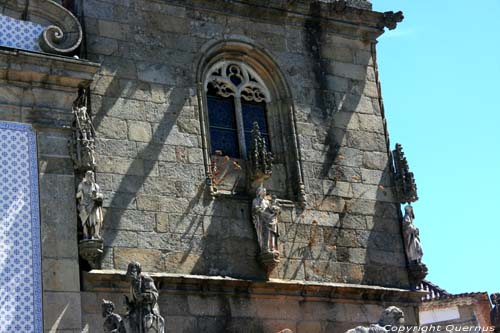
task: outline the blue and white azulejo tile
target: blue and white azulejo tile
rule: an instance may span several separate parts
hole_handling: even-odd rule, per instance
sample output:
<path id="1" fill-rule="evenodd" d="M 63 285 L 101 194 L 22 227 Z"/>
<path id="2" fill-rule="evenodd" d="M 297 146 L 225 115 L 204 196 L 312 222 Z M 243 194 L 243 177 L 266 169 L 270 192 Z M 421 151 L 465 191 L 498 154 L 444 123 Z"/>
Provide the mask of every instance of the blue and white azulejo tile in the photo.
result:
<path id="1" fill-rule="evenodd" d="M 4 15 L 0 15 L 0 46 L 1 46 L 38 52 L 42 52 L 38 42 L 40 36 L 44 29 L 44 26 L 32 22 L 19 20 Z"/>
<path id="2" fill-rule="evenodd" d="M 0 333 L 20 332 L 25 333 L 42 333 L 41 264 L 37 161 L 35 134 L 30 125 L 23 124 L 0 122 Z"/>

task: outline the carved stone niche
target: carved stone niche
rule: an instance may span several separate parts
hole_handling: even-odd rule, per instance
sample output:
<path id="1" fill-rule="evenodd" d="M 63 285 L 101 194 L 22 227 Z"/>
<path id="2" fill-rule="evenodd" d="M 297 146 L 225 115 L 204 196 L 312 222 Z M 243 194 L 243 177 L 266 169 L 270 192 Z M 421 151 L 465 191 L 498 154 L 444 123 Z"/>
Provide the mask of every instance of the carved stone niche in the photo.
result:
<path id="1" fill-rule="evenodd" d="M 44 52 L 65 55 L 70 55 L 75 52 L 82 42 L 83 34 L 81 26 L 78 20 L 72 13 L 56 2 L 51 0 L 0 0 L 0 13 L 13 18 L 26 20 L 35 23 L 39 24 L 45 27 L 40 36 L 39 41 L 40 47 Z"/>

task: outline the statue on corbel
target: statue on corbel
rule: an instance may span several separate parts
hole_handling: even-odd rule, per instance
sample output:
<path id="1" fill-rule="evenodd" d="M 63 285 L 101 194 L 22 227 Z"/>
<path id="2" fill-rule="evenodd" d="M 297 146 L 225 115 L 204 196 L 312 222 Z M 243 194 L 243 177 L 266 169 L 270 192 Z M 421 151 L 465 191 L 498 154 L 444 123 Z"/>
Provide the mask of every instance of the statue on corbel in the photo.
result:
<path id="1" fill-rule="evenodd" d="M 273 158 L 271 153 L 267 148 L 266 142 L 259 129 L 258 124 L 254 121 L 252 133 L 252 143 L 249 155 L 250 165 L 250 180 L 251 188 L 255 190 L 256 196 L 252 203 L 252 220 L 256 234 L 259 246 L 259 253 L 258 257 L 260 264 L 265 268 L 268 277 L 280 262 L 280 255 L 278 243 L 279 235 L 279 225 L 278 220 L 281 210 L 276 197 L 268 195 L 264 183 L 272 174 L 272 164 Z"/>
<path id="2" fill-rule="evenodd" d="M 408 265 L 410 284 L 414 289 L 425 278 L 428 272 L 427 266 L 422 262 L 423 252 L 419 236 L 419 229 L 413 223 L 415 216 L 411 203 L 418 200 L 417 189 L 413 173 L 410 171 L 409 166 L 401 145 L 397 143 L 393 152 L 394 170 L 394 174 L 396 186 L 396 194 L 398 201 L 402 204 L 407 203 L 404 209 L 404 215 L 402 220 L 403 234 L 406 255 L 408 260 Z"/>
<path id="3" fill-rule="evenodd" d="M 96 269 L 100 268 L 100 262 L 103 252 L 103 242 L 101 234 L 103 221 L 102 204 L 104 197 L 99 186 L 96 182 L 94 170 L 96 166 L 95 157 L 95 132 L 90 115 L 87 110 L 87 91 L 84 89 L 80 89 L 79 94 L 73 105 L 73 115 L 74 115 L 72 140 L 70 144 L 71 155 L 73 159 L 76 176 L 84 178 L 78 184 L 76 196 L 79 222 L 82 228 L 83 236 L 79 243 L 79 253 L 81 258 L 88 262 L 92 269 Z"/>

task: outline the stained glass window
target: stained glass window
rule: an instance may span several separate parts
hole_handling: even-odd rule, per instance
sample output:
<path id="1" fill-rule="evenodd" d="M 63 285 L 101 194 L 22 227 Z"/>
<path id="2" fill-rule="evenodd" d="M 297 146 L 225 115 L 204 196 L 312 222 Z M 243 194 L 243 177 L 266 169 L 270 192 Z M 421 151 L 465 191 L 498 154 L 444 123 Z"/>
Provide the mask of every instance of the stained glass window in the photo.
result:
<path id="1" fill-rule="evenodd" d="M 268 149 L 271 149 L 269 139 L 269 137 L 266 116 L 266 112 L 265 103 L 254 103 L 242 101 L 242 111 L 244 128 L 245 138 L 245 142 L 248 152 L 251 148 L 252 136 L 253 123 L 256 122 L 258 123 L 261 134 L 266 141 Z"/>
<path id="2" fill-rule="evenodd" d="M 234 97 L 224 98 L 211 95 L 207 96 L 210 131 L 211 150 L 213 155 L 216 151 L 220 151 L 222 155 L 238 158 L 240 157 L 238 145 L 238 138 L 234 107 Z"/>
<path id="3" fill-rule="evenodd" d="M 266 103 L 269 99 L 268 93 L 261 79 L 246 65 L 233 63 L 222 63 L 213 67 L 206 82 L 208 116 L 210 133 L 211 153 L 214 154 L 218 151 L 223 155 L 235 158 L 247 158 L 247 153 L 251 148 L 251 134 L 254 122 L 258 123 L 261 133 L 266 140 L 270 149 L 269 136 L 266 115 Z"/>

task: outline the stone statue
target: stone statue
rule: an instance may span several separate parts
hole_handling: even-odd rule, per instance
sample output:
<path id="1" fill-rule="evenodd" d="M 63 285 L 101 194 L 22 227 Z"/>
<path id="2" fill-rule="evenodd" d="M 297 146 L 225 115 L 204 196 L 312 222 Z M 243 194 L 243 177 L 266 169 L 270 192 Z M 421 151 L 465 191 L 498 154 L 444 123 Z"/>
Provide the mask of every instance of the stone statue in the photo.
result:
<path id="1" fill-rule="evenodd" d="M 126 297 L 126 305 L 128 309 L 128 318 L 130 326 L 130 333 L 164 333 L 164 327 L 165 325 L 164 318 L 160 315 L 158 303 L 158 292 L 153 280 L 149 275 L 141 273 L 141 265 L 137 262 L 130 262 L 127 271 L 126 275 L 130 280 L 131 284 L 130 293 L 130 297 Z"/>
<path id="2" fill-rule="evenodd" d="M 84 178 L 78 186 L 76 197 L 78 201 L 79 216 L 83 227 L 83 239 L 101 239 L 100 232 L 103 220 L 102 206 L 103 196 L 98 185 L 94 179 L 94 173 L 91 171 L 87 171 Z"/>
<path id="3" fill-rule="evenodd" d="M 377 324 L 373 324 L 368 327 L 360 326 L 349 330 L 345 333 L 381 333 L 394 332 L 398 330 L 390 329 L 394 327 L 398 327 L 404 324 L 404 314 L 402 310 L 394 306 L 390 306 L 384 310 Z"/>
<path id="4" fill-rule="evenodd" d="M 499 333 L 500 331 L 500 293 L 492 293 L 490 297 L 493 306 L 490 317 L 491 317 L 491 323 L 495 328 L 495 333 Z"/>
<path id="5" fill-rule="evenodd" d="M 73 142 L 71 146 L 71 152 L 75 169 L 84 171 L 87 170 L 93 170 L 96 164 L 95 159 L 95 131 L 90 116 L 87 111 L 86 102 L 86 95 L 84 90 L 81 90 L 78 97 L 73 105 L 74 122 L 73 123 Z"/>
<path id="6" fill-rule="evenodd" d="M 114 313 L 115 306 L 113 302 L 102 299 L 102 314 L 105 319 L 103 325 L 104 333 L 126 333 L 124 323 L 120 315 Z"/>
<path id="7" fill-rule="evenodd" d="M 423 253 L 419 237 L 419 229 L 413 225 L 413 220 L 415 217 L 412 205 L 406 205 L 405 208 L 405 214 L 403 218 L 403 230 L 405 246 L 406 251 L 408 259 L 411 263 L 413 262 L 420 263 L 423 255 Z"/>
<path id="8" fill-rule="evenodd" d="M 269 274 L 279 262 L 279 255 L 278 240 L 279 236 L 278 225 L 278 218 L 281 210 L 274 195 L 269 201 L 266 189 L 261 185 L 256 192 L 256 197 L 252 203 L 252 217 L 260 250 L 260 254 L 259 256 L 261 263 L 266 269 Z"/>
<path id="9" fill-rule="evenodd" d="M 278 251 L 278 218 L 280 211 L 280 207 L 277 205 L 275 196 L 270 201 L 268 198 L 266 189 L 261 185 L 257 190 L 256 197 L 253 201 L 252 206 L 252 211 L 253 221 L 261 251 L 262 253 Z"/>

